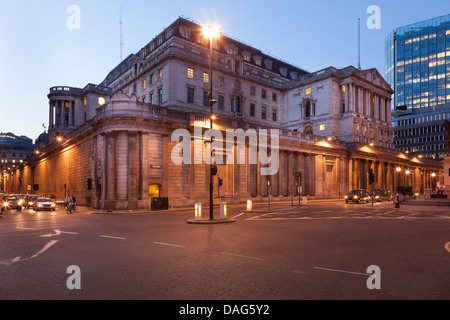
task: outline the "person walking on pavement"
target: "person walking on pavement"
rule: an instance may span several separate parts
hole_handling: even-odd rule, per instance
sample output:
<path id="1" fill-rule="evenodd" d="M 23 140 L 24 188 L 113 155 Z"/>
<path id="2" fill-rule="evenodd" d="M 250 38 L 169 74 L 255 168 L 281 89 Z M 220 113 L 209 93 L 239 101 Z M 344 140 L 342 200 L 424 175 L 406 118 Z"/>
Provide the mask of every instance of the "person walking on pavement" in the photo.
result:
<path id="1" fill-rule="evenodd" d="M 76 211 L 76 199 L 72 194 L 72 201 L 73 211 Z"/>

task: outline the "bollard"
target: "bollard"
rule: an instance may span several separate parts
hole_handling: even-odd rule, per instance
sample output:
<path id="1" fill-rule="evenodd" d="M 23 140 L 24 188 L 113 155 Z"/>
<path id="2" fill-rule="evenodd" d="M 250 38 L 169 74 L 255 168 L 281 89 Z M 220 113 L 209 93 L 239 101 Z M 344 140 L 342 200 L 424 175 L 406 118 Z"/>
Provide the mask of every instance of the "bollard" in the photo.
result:
<path id="1" fill-rule="evenodd" d="M 303 197 L 303 205 L 307 205 L 307 197 Z"/>
<path id="2" fill-rule="evenodd" d="M 220 218 L 223 219 L 227 219 L 227 206 L 226 202 L 221 202 L 220 207 Z"/>
<path id="3" fill-rule="evenodd" d="M 202 211 L 201 213 L 202 209 L 202 204 L 200 203 L 196 203 L 195 206 L 195 220 L 201 220 L 202 216 L 201 218 Z"/>
<path id="4" fill-rule="evenodd" d="M 252 200 L 247 200 L 247 211 L 251 211 L 252 209 Z"/>

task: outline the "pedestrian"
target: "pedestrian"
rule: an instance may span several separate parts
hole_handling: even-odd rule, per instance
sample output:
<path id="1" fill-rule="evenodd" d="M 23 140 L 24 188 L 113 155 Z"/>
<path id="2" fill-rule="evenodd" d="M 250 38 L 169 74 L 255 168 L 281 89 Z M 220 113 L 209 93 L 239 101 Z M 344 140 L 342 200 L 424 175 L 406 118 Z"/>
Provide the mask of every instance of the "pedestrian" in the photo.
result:
<path id="1" fill-rule="evenodd" d="M 72 197 L 73 210 L 76 211 L 76 199 L 72 194 L 72 196 L 71 199 Z"/>
<path id="2" fill-rule="evenodd" d="M 398 192 L 397 191 L 395 198 L 395 204 L 396 202 L 395 208 L 400 208 L 400 196 Z"/>
<path id="3" fill-rule="evenodd" d="M 439 187 L 438 193 L 438 197 L 439 195 L 442 196 L 443 196 L 445 190 L 445 186 L 441 183 Z"/>

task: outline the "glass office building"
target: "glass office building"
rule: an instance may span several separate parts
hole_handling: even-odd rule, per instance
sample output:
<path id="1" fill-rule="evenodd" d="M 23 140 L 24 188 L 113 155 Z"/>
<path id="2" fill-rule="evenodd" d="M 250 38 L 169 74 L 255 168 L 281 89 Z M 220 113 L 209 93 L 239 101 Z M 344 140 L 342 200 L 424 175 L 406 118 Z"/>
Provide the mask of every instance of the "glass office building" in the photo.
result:
<path id="1" fill-rule="evenodd" d="M 393 107 L 400 106 L 405 106 L 409 109 L 428 107 L 450 102 L 450 13 L 443 16 L 397 28 L 386 39 L 385 71 L 387 82 L 391 85 L 395 92 L 393 99 Z"/>
<path id="2" fill-rule="evenodd" d="M 386 38 L 385 49 L 385 71 L 386 81 L 391 85 L 395 92 L 392 101 L 395 149 L 421 156 L 436 159 L 443 159 L 448 153 L 448 147 L 445 142 L 446 129 L 442 126 L 444 122 L 449 119 L 450 109 L 450 14 L 397 28 Z"/>

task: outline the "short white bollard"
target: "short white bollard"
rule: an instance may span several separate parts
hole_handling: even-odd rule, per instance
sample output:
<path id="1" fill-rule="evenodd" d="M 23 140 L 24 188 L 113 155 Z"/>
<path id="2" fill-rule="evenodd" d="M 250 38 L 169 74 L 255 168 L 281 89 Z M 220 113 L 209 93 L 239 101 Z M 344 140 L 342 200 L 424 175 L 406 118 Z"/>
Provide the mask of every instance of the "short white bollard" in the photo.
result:
<path id="1" fill-rule="evenodd" d="M 195 206 L 195 220 L 201 220 L 202 216 L 202 204 L 200 203 L 196 203 Z"/>
<path id="2" fill-rule="evenodd" d="M 307 205 L 307 197 L 303 197 L 303 205 Z"/>
<path id="3" fill-rule="evenodd" d="M 227 206 L 226 202 L 221 202 L 220 207 L 220 218 L 223 219 L 227 219 Z"/>
<path id="4" fill-rule="evenodd" d="M 252 209 L 252 200 L 247 200 L 247 211 L 251 211 Z"/>

